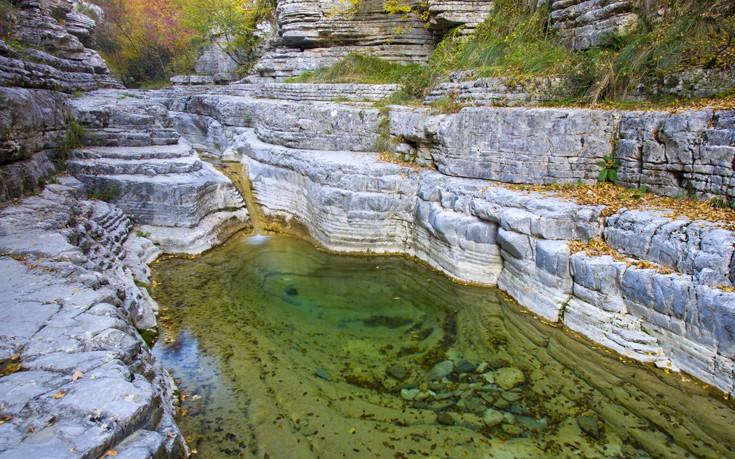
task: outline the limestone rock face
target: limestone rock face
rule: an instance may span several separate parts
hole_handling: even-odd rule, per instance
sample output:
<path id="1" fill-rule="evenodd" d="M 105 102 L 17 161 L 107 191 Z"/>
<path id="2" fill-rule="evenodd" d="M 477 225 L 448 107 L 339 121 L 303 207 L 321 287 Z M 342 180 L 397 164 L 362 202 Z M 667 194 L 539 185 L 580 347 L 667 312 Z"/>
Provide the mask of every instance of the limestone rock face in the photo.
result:
<path id="1" fill-rule="evenodd" d="M 68 97 L 64 94 L 48 91 L 19 88 L 0 88 L 0 104 L 3 108 L 0 112 L 0 203 L 37 189 L 39 182 L 60 169 L 52 151 L 65 134 L 65 124 L 68 111 Z"/>
<path id="2" fill-rule="evenodd" d="M 428 12 L 430 13 L 429 28 L 439 31 L 445 31 L 452 28 L 460 26 L 464 26 L 459 33 L 466 34 L 471 33 L 475 27 L 485 20 L 492 12 L 494 6 L 494 2 L 480 0 L 476 1 L 456 0 L 428 0 L 427 5 Z"/>
<path id="3" fill-rule="evenodd" d="M 6 88 L 0 87 L 0 100 L 4 108 L 0 112 L 0 165 L 29 159 L 36 153 L 42 150 L 52 149 L 64 134 L 66 118 L 69 109 L 67 96 L 55 92 L 17 88 Z"/>
<path id="4" fill-rule="evenodd" d="M 234 75 L 238 70 L 238 64 L 222 50 L 221 46 L 216 43 L 217 38 L 215 38 L 209 43 L 202 48 L 198 54 L 195 65 L 195 73 L 205 75 L 231 75 L 234 82 Z"/>
<path id="5" fill-rule="evenodd" d="M 554 183 L 595 183 L 600 169 L 597 163 L 603 156 L 613 154 L 621 164 L 618 173 L 620 185 L 637 188 L 643 186 L 657 193 L 670 196 L 693 194 L 704 199 L 716 196 L 731 202 L 735 199 L 735 169 L 731 161 L 735 153 L 735 111 L 705 109 L 675 114 L 663 112 L 624 112 L 569 109 L 523 108 L 501 109 L 481 107 L 468 107 L 456 114 L 434 115 L 425 110 L 395 109 L 390 114 L 390 131 L 400 142 L 398 150 L 405 159 L 415 159 L 422 164 L 434 166 L 443 173 L 451 176 L 481 178 L 508 183 L 545 184 Z"/>
<path id="6" fill-rule="evenodd" d="M 84 41 L 88 45 L 93 45 L 92 34 L 95 24 L 93 20 L 79 12 L 73 10 L 73 3 L 69 0 L 56 1 L 48 0 L 35 1 L 31 0 L 23 0 L 16 3 L 17 9 L 17 35 L 9 38 L 17 40 L 21 48 L 17 56 L 7 56 L 7 51 L 2 52 L 4 56 L 28 62 L 47 65 L 52 68 L 36 78 L 42 79 L 50 77 L 55 78 L 54 72 L 62 72 L 58 79 L 63 79 L 63 72 L 97 75 L 94 87 L 64 88 L 52 88 L 64 90 L 69 89 L 74 90 L 79 89 L 86 90 L 117 85 L 108 75 L 109 71 L 105 63 L 93 49 L 86 47 Z M 0 63 L 0 69 L 4 68 L 8 63 Z M 83 74 L 77 78 L 86 78 Z M 72 79 L 67 78 L 71 86 Z"/>
<path id="7" fill-rule="evenodd" d="M 489 179 L 506 183 L 576 183 L 578 179 L 593 184 L 600 170 L 596 163 L 602 155 L 612 153 L 614 135 L 615 117 L 614 113 L 588 110 L 548 109 L 495 109 L 494 108 L 464 108 L 459 114 L 433 116 L 420 112 L 395 111 L 391 113 L 391 133 L 405 140 L 410 148 L 425 150 L 424 156 L 428 155 L 442 173 L 452 176 Z"/>
<path id="8" fill-rule="evenodd" d="M 255 65 L 249 77 L 250 81 L 275 81 L 334 63 L 351 52 L 373 55 L 387 60 L 401 62 L 424 62 L 433 49 L 435 38 L 432 31 L 426 29 L 416 13 L 391 14 L 385 13 L 383 2 L 379 0 L 363 0 L 354 7 L 348 2 L 333 0 L 279 0 L 277 4 L 277 18 L 278 36 L 271 49 Z"/>
<path id="9" fill-rule="evenodd" d="M 542 77 L 530 78 L 520 82 L 511 78 L 498 77 L 494 78 L 471 78 L 472 72 L 460 71 L 450 75 L 448 82 L 442 83 L 424 99 L 424 104 L 431 104 L 442 98 L 450 98 L 461 104 L 472 106 L 492 106 L 496 107 L 505 106 L 521 106 L 538 104 L 564 95 L 563 81 L 558 78 L 546 78 Z"/>
<path id="10" fill-rule="evenodd" d="M 40 182 L 59 169 L 54 152 L 64 139 L 69 115 L 68 96 L 63 94 L 118 85 L 109 75 L 108 68 L 97 52 L 84 46 L 92 44 L 91 33 L 95 22 L 74 10 L 70 0 L 13 1 L 8 16 L 13 22 L 12 30 L 6 30 L 8 43 L 0 39 L 0 152 L 0 203 L 37 189 Z"/>
<path id="11" fill-rule="evenodd" d="M 190 144 L 179 138 L 166 106 L 142 92 L 101 91 L 73 100 L 73 110 L 76 117 L 87 130 L 83 138 L 84 147 L 77 149 L 68 163 L 68 170 L 88 187 L 90 193 L 121 208 L 168 252 L 199 253 L 226 239 L 233 232 L 247 226 L 249 219 L 242 197 L 231 182 L 211 165 L 202 161 Z"/>
<path id="12" fill-rule="evenodd" d="M 719 196 L 731 201 L 735 198 L 735 173 L 732 160 L 735 150 L 735 110 L 716 111 L 705 109 L 674 114 L 658 112 L 624 114 L 620 124 L 616 155 L 620 162 L 621 183 L 625 186 L 646 186 L 653 191 L 671 196 L 694 192 L 700 198 Z"/>
<path id="13" fill-rule="evenodd" d="M 580 50 L 599 45 L 603 36 L 608 33 L 615 32 L 622 32 L 634 26 L 638 19 L 638 15 L 634 13 L 634 2 L 629 0 L 558 0 L 551 3 L 551 13 L 549 18 L 553 28 L 557 30 L 561 35 L 563 43 L 568 47 L 574 50 Z"/>
<path id="14" fill-rule="evenodd" d="M 732 333 L 735 322 L 735 294 L 721 288 L 733 285 L 732 255 L 735 251 L 733 232 L 718 226 L 649 212 L 623 211 L 603 219 L 603 206 L 576 205 L 556 196 L 494 186 L 492 182 L 545 183 L 596 179 L 600 156 L 629 148 L 640 156 L 646 144 L 652 153 L 666 135 L 665 153 L 696 165 L 686 154 L 706 150 L 728 154 L 730 112 L 702 110 L 685 114 L 592 111 L 588 110 L 467 108 L 456 114 L 436 115 L 427 110 L 390 107 L 390 133 L 401 142 L 397 149 L 433 168 L 420 170 L 380 161 L 369 150 L 335 151 L 331 149 L 364 144 L 384 129 L 379 121 L 352 127 L 350 114 L 371 112 L 361 105 L 317 102 L 300 105 L 300 114 L 290 100 L 254 99 L 242 87 L 206 94 L 181 95 L 169 104 L 200 142 L 217 141 L 209 146 L 225 158 L 244 162 L 254 197 L 267 221 L 306 234 L 330 250 L 396 252 L 412 255 L 458 279 L 496 285 L 539 316 L 564 325 L 630 358 L 685 371 L 732 394 L 735 390 L 735 356 Z M 571 252 L 569 242 L 604 236 L 610 245 L 631 261 Z M 672 275 L 636 266 L 636 259 L 673 269 Z M 620 181 L 641 173 L 621 158 Z M 269 94 L 285 97 L 290 93 L 272 87 Z M 717 174 L 730 174 L 723 162 Z M 334 110 L 340 122 L 330 122 Z"/>
<path id="15" fill-rule="evenodd" d="M 0 413 L 7 421 L 0 426 L 0 455 L 4 457 L 57 457 L 62 454 L 72 457 L 99 457 L 114 449 L 120 456 L 144 454 L 148 457 L 185 457 L 187 453 L 183 437 L 174 422 L 173 380 L 154 357 L 135 328 L 146 329 L 155 326 L 154 310 L 158 307 L 135 283 L 150 283 L 146 263 L 155 247 L 149 240 L 127 241 L 131 222 L 120 210 L 101 202 L 85 200 L 81 184 L 71 177 L 62 177 L 59 184 L 50 185 L 42 192 L 0 212 L 0 270 L 7 281 L 0 284 L 0 358 L 14 360 L 21 364 L 21 371 L 0 377 Z"/>

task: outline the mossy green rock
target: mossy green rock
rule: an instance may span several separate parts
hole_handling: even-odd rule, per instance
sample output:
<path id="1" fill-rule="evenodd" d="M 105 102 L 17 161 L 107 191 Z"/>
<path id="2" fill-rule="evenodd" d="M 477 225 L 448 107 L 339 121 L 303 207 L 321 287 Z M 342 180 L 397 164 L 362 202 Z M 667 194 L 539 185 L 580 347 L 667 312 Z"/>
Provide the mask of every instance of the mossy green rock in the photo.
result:
<path id="1" fill-rule="evenodd" d="M 495 383 L 505 390 L 509 390 L 525 382 L 525 376 L 521 370 L 511 367 L 505 367 L 496 371 L 495 376 Z"/>

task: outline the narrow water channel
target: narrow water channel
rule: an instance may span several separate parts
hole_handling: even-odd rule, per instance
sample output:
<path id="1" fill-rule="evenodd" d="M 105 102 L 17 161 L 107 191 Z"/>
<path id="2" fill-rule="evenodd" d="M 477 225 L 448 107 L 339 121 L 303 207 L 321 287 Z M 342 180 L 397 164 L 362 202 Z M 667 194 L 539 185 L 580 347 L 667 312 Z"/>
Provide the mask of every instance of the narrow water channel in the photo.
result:
<path id="1" fill-rule="evenodd" d="M 403 257 L 350 256 L 325 253 L 297 238 L 265 236 L 237 236 L 221 247 L 194 259 L 170 258 L 156 264 L 154 296 L 161 306 L 161 334 L 153 351 L 175 377 L 182 395 L 179 423 L 197 457 L 322 458 L 406 458 L 410 457 L 491 458 L 585 457 L 590 458 L 735 457 L 735 409 L 729 401 L 682 376 L 628 362 L 525 314 L 522 309 L 496 289 L 462 286 Z"/>

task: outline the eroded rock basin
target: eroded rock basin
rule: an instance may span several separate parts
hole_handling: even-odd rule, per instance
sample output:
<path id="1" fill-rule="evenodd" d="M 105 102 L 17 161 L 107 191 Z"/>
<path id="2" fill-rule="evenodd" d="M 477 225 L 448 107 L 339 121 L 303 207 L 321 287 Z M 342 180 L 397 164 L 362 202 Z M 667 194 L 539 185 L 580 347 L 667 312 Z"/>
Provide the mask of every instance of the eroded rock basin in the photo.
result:
<path id="1" fill-rule="evenodd" d="M 178 380 L 183 402 L 179 423 L 197 457 L 337 458 L 342 457 L 735 457 L 735 410 L 729 401 L 682 376 L 628 362 L 594 348 L 561 329 L 542 324 L 495 289 L 461 286 L 405 258 L 334 255 L 322 252 L 302 240 L 283 237 L 239 237 L 196 259 L 171 258 L 157 263 L 155 296 L 162 308 L 162 333 L 154 351 Z"/>

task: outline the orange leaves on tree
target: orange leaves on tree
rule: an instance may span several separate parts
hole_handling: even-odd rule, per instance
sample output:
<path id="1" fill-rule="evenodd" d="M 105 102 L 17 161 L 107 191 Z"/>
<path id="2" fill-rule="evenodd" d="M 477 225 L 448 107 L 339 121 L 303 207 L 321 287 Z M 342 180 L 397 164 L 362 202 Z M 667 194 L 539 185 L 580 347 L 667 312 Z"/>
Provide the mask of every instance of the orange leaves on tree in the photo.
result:
<path id="1" fill-rule="evenodd" d="M 104 15 L 99 25 L 101 34 L 100 47 L 111 65 L 124 74 L 127 66 L 149 66 L 146 77 L 167 77 L 169 65 L 176 57 L 191 48 L 191 42 L 196 34 L 186 26 L 182 11 L 174 0 L 95 0 L 104 11 Z"/>

